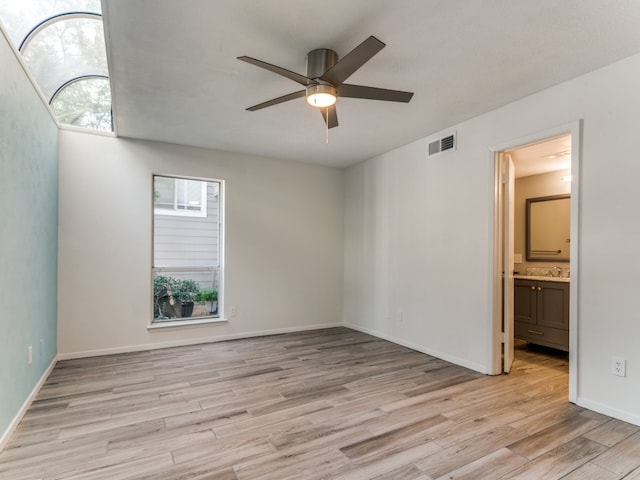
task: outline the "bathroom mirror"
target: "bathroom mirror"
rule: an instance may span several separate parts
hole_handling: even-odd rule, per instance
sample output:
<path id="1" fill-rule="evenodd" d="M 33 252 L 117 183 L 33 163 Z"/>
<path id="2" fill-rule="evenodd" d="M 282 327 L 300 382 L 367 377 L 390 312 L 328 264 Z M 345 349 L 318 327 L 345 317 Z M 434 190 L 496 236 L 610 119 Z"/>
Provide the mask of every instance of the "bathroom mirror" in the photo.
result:
<path id="1" fill-rule="evenodd" d="M 526 261 L 543 261 L 566 262 L 570 261 L 570 195 L 557 195 L 526 199 Z"/>

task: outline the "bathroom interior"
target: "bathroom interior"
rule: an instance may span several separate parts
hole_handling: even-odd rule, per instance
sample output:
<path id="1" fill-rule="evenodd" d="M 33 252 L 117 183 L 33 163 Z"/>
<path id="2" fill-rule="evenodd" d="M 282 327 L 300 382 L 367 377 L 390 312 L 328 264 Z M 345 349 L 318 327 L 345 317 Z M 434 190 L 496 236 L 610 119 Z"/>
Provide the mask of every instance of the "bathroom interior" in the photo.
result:
<path id="1" fill-rule="evenodd" d="M 549 357 L 566 359 L 569 346 L 569 285 L 571 276 L 570 247 L 571 135 L 566 135 L 509 151 L 515 167 L 514 209 L 514 334 L 517 354 L 529 348 Z"/>

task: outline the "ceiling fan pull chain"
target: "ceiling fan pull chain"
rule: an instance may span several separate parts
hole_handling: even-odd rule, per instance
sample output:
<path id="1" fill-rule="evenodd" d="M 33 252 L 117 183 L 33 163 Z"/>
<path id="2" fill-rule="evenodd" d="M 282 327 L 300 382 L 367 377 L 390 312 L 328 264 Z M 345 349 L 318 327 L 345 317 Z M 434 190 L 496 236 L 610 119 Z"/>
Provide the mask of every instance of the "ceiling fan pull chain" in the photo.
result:
<path id="1" fill-rule="evenodd" d="M 329 111 L 329 107 L 326 107 L 326 123 L 325 121 L 326 127 L 326 136 L 325 141 L 328 146 L 329 140 L 329 121 L 328 117 Z"/>

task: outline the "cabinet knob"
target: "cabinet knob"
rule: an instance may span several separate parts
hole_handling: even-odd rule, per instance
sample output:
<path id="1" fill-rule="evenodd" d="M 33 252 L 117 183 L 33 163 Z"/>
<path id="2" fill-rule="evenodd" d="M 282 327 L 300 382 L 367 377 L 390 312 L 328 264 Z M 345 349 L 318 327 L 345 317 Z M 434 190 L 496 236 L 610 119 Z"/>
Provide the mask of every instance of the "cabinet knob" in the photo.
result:
<path id="1" fill-rule="evenodd" d="M 537 289 L 538 291 L 542 291 L 544 289 L 542 287 L 538 286 Z"/>
<path id="2" fill-rule="evenodd" d="M 529 287 L 531 288 L 531 290 L 535 291 L 535 288 L 537 287 L 534 286 Z"/>

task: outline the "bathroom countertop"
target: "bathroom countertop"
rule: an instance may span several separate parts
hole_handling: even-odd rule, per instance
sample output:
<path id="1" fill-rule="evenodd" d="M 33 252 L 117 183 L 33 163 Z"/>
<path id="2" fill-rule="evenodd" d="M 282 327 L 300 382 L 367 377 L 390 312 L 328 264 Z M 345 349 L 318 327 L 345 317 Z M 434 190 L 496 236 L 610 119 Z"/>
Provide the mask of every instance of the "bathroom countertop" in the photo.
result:
<path id="1" fill-rule="evenodd" d="M 556 277 L 540 275 L 532 275 L 518 274 L 514 274 L 514 278 L 517 279 L 535 280 L 540 281 L 548 281 L 568 283 L 570 282 L 570 277 Z"/>

